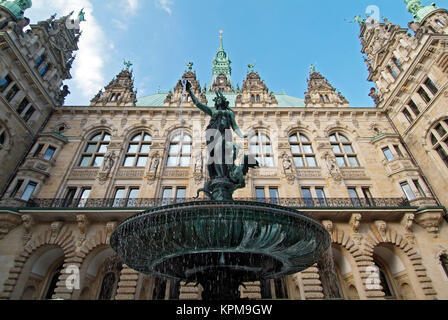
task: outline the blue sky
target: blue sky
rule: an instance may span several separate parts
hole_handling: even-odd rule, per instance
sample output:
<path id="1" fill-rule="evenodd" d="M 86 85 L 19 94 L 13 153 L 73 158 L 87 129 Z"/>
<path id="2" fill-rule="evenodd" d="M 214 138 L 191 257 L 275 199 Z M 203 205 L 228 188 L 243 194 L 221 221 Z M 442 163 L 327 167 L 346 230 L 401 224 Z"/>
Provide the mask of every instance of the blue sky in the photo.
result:
<path id="1" fill-rule="evenodd" d="M 317 62 L 317 69 L 339 90 L 343 93 L 353 106 L 371 107 L 373 103 L 367 93 L 374 84 L 367 81 L 367 70 L 360 52 L 359 25 L 346 22 L 358 14 L 364 14 L 368 5 L 376 5 L 380 10 L 379 16 L 387 18 L 393 23 L 406 27 L 412 16 L 406 10 L 404 0 L 342 0 L 338 1 L 272 0 L 192 0 L 33 0 L 33 7 L 25 13 L 34 22 L 45 19 L 56 12 L 60 15 L 83 7 L 87 10 L 86 22 L 82 24 L 83 34 L 77 59 L 72 72 L 74 78 L 68 82 L 72 93 L 66 100 L 66 105 L 88 105 L 91 98 L 123 68 L 123 59 L 130 59 L 134 64 L 135 85 L 139 96 L 151 95 L 158 90 L 165 91 L 171 90 L 182 75 L 188 62 L 192 61 L 201 85 L 208 84 L 211 77 L 211 63 L 219 44 L 219 30 L 224 30 L 224 46 L 232 61 L 234 83 L 241 83 L 245 79 L 248 63 L 254 64 L 270 90 L 304 98 L 309 65 Z M 422 0 L 425 5 L 431 1 Z"/>

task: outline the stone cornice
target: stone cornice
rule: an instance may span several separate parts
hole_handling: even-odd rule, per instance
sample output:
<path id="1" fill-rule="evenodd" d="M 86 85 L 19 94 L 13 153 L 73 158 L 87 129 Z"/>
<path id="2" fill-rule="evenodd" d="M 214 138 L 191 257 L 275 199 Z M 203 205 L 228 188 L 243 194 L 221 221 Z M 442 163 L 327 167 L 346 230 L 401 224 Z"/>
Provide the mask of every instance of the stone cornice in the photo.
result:
<path id="1" fill-rule="evenodd" d="M 298 116 L 302 117 L 306 116 L 310 117 L 323 116 L 345 116 L 348 118 L 355 116 L 361 117 L 368 116 L 385 116 L 384 111 L 380 109 L 368 107 L 330 108 L 284 108 L 274 107 L 272 108 L 232 108 L 237 115 L 246 115 L 253 116 L 257 115 L 276 116 Z M 179 110 L 175 107 L 125 107 L 101 107 L 79 106 L 66 106 L 57 108 L 57 114 L 61 115 L 65 114 L 85 116 L 90 115 L 100 116 L 105 115 L 119 116 L 121 114 L 128 117 L 132 114 L 137 114 L 140 116 L 149 115 L 153 117 L 160 115 L 166 116 L 171 115 L 178 117 Z M 184 114 L 201 115 L 202 113 L 199 109 L 192 107 L 183 107 Z"/>

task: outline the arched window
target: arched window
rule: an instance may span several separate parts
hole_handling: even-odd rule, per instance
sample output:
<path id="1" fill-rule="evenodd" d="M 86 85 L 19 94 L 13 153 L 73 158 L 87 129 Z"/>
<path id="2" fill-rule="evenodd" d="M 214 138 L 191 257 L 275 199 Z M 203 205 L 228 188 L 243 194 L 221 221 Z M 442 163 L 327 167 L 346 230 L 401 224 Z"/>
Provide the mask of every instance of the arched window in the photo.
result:
<path id="1" fill-rule="evenodd" d="M 6 130 L 1 124 L 0 127 L 0 149 L 5 147 L 7 140 L 7 135 Z"/>
<path id="2" fill-rule="evenodd" d="M 126 167 L 145 167 L 147 163 L 151 146 L 152 141 L 152 137 L 147 133 L 143 131 L 133 136 L 129 143 L 128 149 L 124 159 L 123 166 Z"/>
<path id="3" fill-rule="evenodd" d="M 255 96 L 253 95 L 251 95 L 251 102 L 254 103 L 255 103 Z"/>
<path id="4" fill-rule="evenodd" d="M 261 101 L 260 95 L 257 95 L 256 98 L 257 103 L 260 103 Z"/>
<path id="5" fill-rule="evenodd" d="M 116 276 L 114 272 L 107 272 L 103 278 L 103 280 L 101 286 L 100 294 L 99 295 L 98 300 L 111 300 L 113 296 L 115 285 L 116 287 Z"/>
<path id="6" fill-rule="evenodd" d="M 91 137 L 88 141 L 80 160 L 79 165 L 81 167 L 100 167 L 102 164 L 110 142 L 111 137 L 109 133 L 105 131 L 96 134 Z"/>
<path id="7" fill-rule="evenodd" d="M 447 277 L 448 277 L 448 256 L 444 254 L 440 256 L 440 261 Z"/>
<path id="8" fill-rule="evenodd" d="M 445 27 L 445 24 L 441 21 L 438 19 L 435 20 L 435 21 L 437 25 L 443 28 Z"/>
<path id="9" fill-rule="evenodd" d="M 50 282 L 49 282 L 47 290 L 46 289 L 45 299 L 50 300 L 48 299 L 52 299 L 53 294 L 55 293 L 55 289 L 57 288 L 57 283 L 62 272 L 63 266 L 63 264 L 61 263 L 52 274 Z"/>
<path id="10" fill-rule="evenodd" d="M 350 141 L 343 135 L 337 132 L 330 136 L 330 142 L 332 146 L 334 154 L 335 154 L 338 166 L 341 167 L 359 167 L 359 163 L 355 152 Z"/>
<path id="11" fill-rule="evenodd" d="M 440 122 L 430 130 L 430 137 L 433 148 L 438 154 L 448 168 L 448 119 L 447 119 Z"/>
<path id="12" fill-rule="evenodd" d="M 295 133 L 290 136 L 289 140 L 294 161 L 296 167 L 317 167 L 317 164 L 314 152 L 310 140 L 304 135 L 300 133 Z"/>
<path id="13" fill-rule="evenodd" d="M 274 162 L 273 151 L 271 141 L 267 135 L 263 132 L 257 131 L 255 135 L 250 139 L 250 153 L 254 155 L 261 167 L 274 167 Z"/>
<path id="14" fill-rule="evenodd" d="M 177 133 L 171 138 L 168 157 L 167 162 L 167 167 L 190 167 L 192 148 L 192 140 L 191 136 L 184 131 L 182 131 Z"/>

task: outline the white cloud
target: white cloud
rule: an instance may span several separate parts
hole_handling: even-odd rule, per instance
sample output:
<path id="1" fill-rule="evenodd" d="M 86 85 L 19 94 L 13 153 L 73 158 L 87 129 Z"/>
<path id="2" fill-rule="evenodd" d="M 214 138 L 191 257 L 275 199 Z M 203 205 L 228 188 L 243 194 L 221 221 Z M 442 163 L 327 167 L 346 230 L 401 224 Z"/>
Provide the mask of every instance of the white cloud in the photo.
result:
<path id="1" fill-rule="evenodd" d="M 53 13 L 57 13 L 59 18 L 75 10 L 75 16 L 83 7 L 86 14 L 85 17 L 87 21 L 81 23 L 82 34 L 78 43 L 79 51 L 75 52 L 77 56 L 74 62 L 71 72 L 73 76 L 73 81 L 81 97 L 91 99 L 105 83 L 104 74 L 105 63 L 104 58 L 106 56 L 109 45 L 104 31 L 97 21 L 93 13 L 94 10 L 92 0 L 34 0 L 32 8 L 26 11 L 26 16 L 30 18 L 32 23 L 42 20 L 48 19 Z"/>
<path id="2" fill-rule="evenodd" d="M 133 15 L 137 13 L 137 11 L 140 6 L 140 0 L 121 0 L 121 6 L 125 11 L 125 12 Z"/>
<path id="3" fill-rule="evenodd" d="M 128 28 L 126 24 L 121 21 L 116 19 L 112 19 L 112 21 L 116 26 L 118 28 L 125 31 L 129 29 Z"/>
<path id="4" fill-rule="evenodd" d="M 172 8 L 171 8 L 173 4 L 173 0 L 156 0 L 156 3 L 161 9 L 165 11 L 170 15 L 172 14 Z"/>

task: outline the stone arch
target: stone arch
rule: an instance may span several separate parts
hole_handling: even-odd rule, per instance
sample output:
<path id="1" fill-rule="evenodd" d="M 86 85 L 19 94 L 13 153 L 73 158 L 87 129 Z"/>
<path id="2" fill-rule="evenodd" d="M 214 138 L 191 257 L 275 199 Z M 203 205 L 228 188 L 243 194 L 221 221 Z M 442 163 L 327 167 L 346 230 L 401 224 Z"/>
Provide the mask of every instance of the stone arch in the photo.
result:
<path id="1" fill-rule="evenodd" d="M 354 278 L 362 283 L 364 275 L 362 271 L 364 270 L 366 258 L 365 259 L 363 251 L 359 245 L 352 239 L 353 235 L 348 234 L 342 230 L 337 229 L 333 228 L 331 235 L 332 241 L 332 245 L 336 245 L 346 250 L 350 258 L 352 258 L 355 264 L 356 265 L 351 266 Z M 359 297 L 362 298 L 363 296 L 362 288 L 356 287 L 355 288 Z"/>
<path id="2" fill-rule="evenodd" d="M 65 225 L 56 236 L 51 230 L 44 231 L 33 237 L 24 247 L 22 251 L 14 260 L 14 264 L 9 273 L 9 276 L 5 283 L 3 291 L 0 295 L 0 299 L 18 299 L 21 289 L 18 285 L 21 280 L 23 280 L 24 275 L 22 274 L 27 263 L 38 250 L 43 249 L 46 245 L 50 248 L 59 248 L 63 250 L 65 258 L 65 261 L 69 261 L 75 257 L 75 241 L 71 231 Z"/>
<path id="3" fill-rule="evenodd" d="M 445 278 L 446 279 L 448 280 L 448 268 L 444 266 L 442 259 L 443 255 L 444 256 L 448 258 L 448 250 L 444 247 L 440 245 L 439 244 L 439 249 L 436 254 L 435 257 L 436 263 L 438 264 L 441 271 Z"/>
<path id="4" fill-rule="evenodd" d="M 394 230 L 387 230 L 384 238 L 375 232 L 373 237 L 368 236 L 365 246 L 365 254 L 370 258 L 373 266 L 373 262 L 374 248 L 382 244 L 389 244 L 397 248 L 403 257 L 407 257 L 410 263 L 406 269 L 413 272 L 410 273 L 409 274 L 411 282 L 413 273 L 417 281 L 421 286 L 413 289 L 417 291 L 421 291 L 424 296 L 429 300 L 436 298 L 436 292 L 433 286 L 432 281 L 427 273 L 426 269 L 423 264 L 422 258 L 416 250 L 415 246 L 408 241 Z"/>
<path id="5" fill-rule="evenodd" d="M 5 142 L 2 147 L 3 150 L 7 151 L 7 152 L 11 150 L 14 144 L 14 142 L 12 138 L 14 136 L 15 132 L 14 130 L 9 127 L 7 118 L 6 120 L 4 120 L 0 119 L 0 128 L 3 127 L 6 134 L 6 138 Z M 0 150 L 1 152 L 1 148 Z"/>
<path id="6" fill-rule="evenodd" d="M 183 130 L 193 137 L 193 133 L 192 128 L 179 123 L 171 126 L 164 130 L 165 132 L 165 134 L 163 136 L 167 137 L 167 141 L 169 142 L 174 134 L 178 131 Z"/>
<path id="7" fill-rule="evenodd" d="M 111 135 L 115 135 L 117 131 L 117 128 L 112 124 L 106 124 L 108 125 L 103 124 L 97 125 L 99 124 L 92 124 L 84 129 L 84 133 L 82 136 L 82 140 L 83 142 L 88 140 L 95 133 L 103 130 L 108 131 Z"/>
<path id="8" fill-rule="evenodd" d="M 98 230 L 94 235 L 85 241 L 83 243 L 76 251 L 71 258 L 66 260 L 63 266 L 63 271 L 58 283 L 58 287 L 56 290 L 56 297 L 69 300 L 73 298 L 75 289 L 67 289 L 65 283 L 68 277 L 74 273 L 72 272 L 67 272 L 67 268 L 73 267 L 81 270 L 84 261 L 89 254 L 96 249 L 100 247 L 108 248 L 111 232 L 107 231 L 107 227 L 103 227 Z M 78 297 L 83 294 L 85 294 L 82 292 L 77 293 Z"/>
<path id="9" fill-rule="evenodd" d="M 150 125 L 132 125 L 125 128 L 123 132 L 124 142 L 127 142 L 130 138 L 131 140 L 132 136 L 136 134 L 141 131 L 144 131 L 148 133 L 153 137 L 154 137 L 154 128 L 153 126 L 149 124 Z"/>
<path id="10" fill-rule="evenodd" d="M 291 125 L 286 128 L 283 132 L 285 138 L 289 138 L 293 133 L 298 132 L 304 133 L 310 140 L 314 140 L 316 137 L 314 136 L 314 132 L 311 128 L 310 125 L 304 125 L 298 122 L 297 124 Z"/>
<path id="11" fill-rule="evenodd" d="M 356 141 L 358 139 L 359 135 L 357 130 L 349 127 L 348 125 L 344 125 L 342 124 L 338 121 L 331 123 L 324 128 L 323 133 L 324 131 L 324 136 L 328 138 L 332 134 L 336 132 L 339 132 L 343 134 L 352 141 Z"/>
<path id="12" fill-rule="evenodd" d="M 422 133 L 421 140 L 422 145 L 424 148 L 425 152 L 430 152 L 433 148 L 433 147 L 429 141 L 430 131 L 436 124 L 440 122 L 448 119 L 448 116 L 444 115 L 436 117 L 434 117 L 431 119 L 426 118 L 426 124 Z"/>

